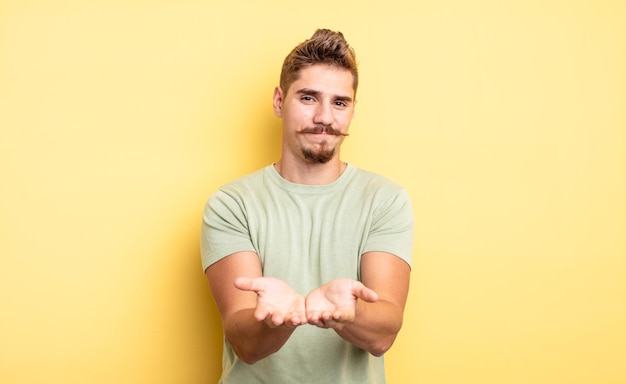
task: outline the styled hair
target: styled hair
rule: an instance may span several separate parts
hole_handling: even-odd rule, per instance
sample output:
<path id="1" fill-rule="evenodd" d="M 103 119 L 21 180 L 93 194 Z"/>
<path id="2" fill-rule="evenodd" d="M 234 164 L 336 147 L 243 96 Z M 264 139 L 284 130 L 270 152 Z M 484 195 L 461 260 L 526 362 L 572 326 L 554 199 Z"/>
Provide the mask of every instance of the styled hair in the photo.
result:
<path id="1" fill-rule="evenodd" d="M 322 64 L 334 66 L 345 69 L 350 71 L 353 77 L 353 87 L 355 94 L 358 86 L 358 73 L 355 52 L 349 45 L 341 32 L 337 32 L 326 29 L 318 29 L 311 38 L 301 43 L 292 50 L 284 60 L 280 77 L 280 86 L 286 93 L 290 85 L 299 78 L 300 71 L 304 68 L 317 64 Z"/>

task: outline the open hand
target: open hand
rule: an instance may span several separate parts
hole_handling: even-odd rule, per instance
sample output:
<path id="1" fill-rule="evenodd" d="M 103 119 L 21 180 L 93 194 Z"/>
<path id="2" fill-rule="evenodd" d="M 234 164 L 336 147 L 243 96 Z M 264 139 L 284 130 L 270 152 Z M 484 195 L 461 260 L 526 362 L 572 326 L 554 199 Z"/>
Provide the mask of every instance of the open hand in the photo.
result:
<path id="1" fill-rule="evenodd" d="M 276 328 L 280 327 L 293 328 L 307 323 L 305 311 L 305 301 L 304 297 L 296 292 L 286 283 L 279 279 L 268 277 L 260 277 L 254 278 L 240 277 L 235 280 L 235 287 L 244 291 L 251 291 L 257 293 L 257 304 L 254 315 L 258 321 L 264 321 L 271 328 Z"/>
<path id="2" fill-rule="evenodd" d="M 366 287 L 359 281 L 348 279 L 334 279 L 309 293 L 305 299 L 306 311 L 306 315 L 308 323 L 323 328 L 331 328 L 341 330 L 346 323 L 354 321 L 355 317 L 357 298 L 367 302 L 374 302 L 378 300 L 378 295 L 372 290 Z"/>

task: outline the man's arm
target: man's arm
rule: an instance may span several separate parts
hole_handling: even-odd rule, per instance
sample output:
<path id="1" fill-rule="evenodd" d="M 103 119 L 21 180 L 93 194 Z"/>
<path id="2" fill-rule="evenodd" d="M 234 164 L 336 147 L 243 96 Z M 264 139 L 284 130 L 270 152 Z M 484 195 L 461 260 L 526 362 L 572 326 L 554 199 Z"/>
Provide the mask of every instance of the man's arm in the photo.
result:
<path id="1" fill-rule="evenodd" d="M 372 304 L 361 300 L 357 301 L 355 321 L 346 325 L 337 332 L 341 337 L 376 356 L 382 356 L 392 345 L 402 326 L 404 310 L 408 294 L 410 277 L 410 267 L 404 260 L 392 254 L 380 252 L 369 252 L 362 255 L 361 266 L 361 279 L 364 285 L 377 293 L 379 299 Z"/>
<path id="2" fill-rule="evenodd" d="M 363 285 L 355 281 L 347 285 L 345 279 L 332 281 L 319 288 L 307 296 L 307 312 L 309 323 L 325 328 L 332 328 L 344 339 L 376 356 L 381 356 L 391 347 L 402 325 L 404 309 L 408 293 L 410 273 L 410 267 L 405 261 L 394 255 L 382 252 L 368 252 L 362 256 L 361 265 L 361 278 Z M 335 292 L 343 289 L 346 294 L 350 293 L 354 302 L 350 303 L 346 299 L 334 300 Z M 375 291 L 374 296 L 370 290 Z"/>
<path id="3" fill-rule="evenodd" d="M 263 278 L 260 262 L 255 252 L 238 252 L 224 258 L 208 267 L 206 273 L 214 297 L 221 315 L 225 336 L 240 359 L 250 365 L 279 350 L 289 338 L 296 327 L 306 321 L 304 314 L 304 298 L 297 294 L 285 283 L 276 279 Z"/>

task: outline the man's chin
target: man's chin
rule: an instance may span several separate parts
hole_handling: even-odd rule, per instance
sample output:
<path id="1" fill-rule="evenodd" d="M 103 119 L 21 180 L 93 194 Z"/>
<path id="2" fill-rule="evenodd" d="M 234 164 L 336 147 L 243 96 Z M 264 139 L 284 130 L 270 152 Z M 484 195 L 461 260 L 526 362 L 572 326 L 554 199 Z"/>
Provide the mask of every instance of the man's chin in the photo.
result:
<path id="1" fill-rule="evenodd" d="M 317 151 L 303 150 L 302 152 L 305 159 L 306 160 L 313 164 L 324 164 L 330 161 L 334 156 L 335 152 L 334 150 L 328 151 Z"/>

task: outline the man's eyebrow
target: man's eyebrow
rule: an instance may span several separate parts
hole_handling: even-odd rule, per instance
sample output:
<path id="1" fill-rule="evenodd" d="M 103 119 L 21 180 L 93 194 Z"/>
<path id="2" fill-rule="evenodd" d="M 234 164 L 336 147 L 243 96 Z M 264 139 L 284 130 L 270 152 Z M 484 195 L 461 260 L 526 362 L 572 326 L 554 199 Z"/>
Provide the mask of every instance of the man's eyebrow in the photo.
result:
<path id="1" fill-rule="evenodd" d="M 338 96 L 337 95 L 336 100 L 350 103 L 354 100 L 351 97 L 347 96 Z"/>
<path id="2" fill-rule="evenodd" d="M 305 88 L 303 88 L 298 90 L 297 89 L 296 93 L 302 95 L 308 95 L 316 97 L 319 97 L 321 94 L 321 92 L 313 89 Z M 351 97 L 347 96 L 335 96 L 335 100 L 347 102 L 352 102 L 353 100 Z"/>
<path id="3" fill-rule="evenodd" d="M 303 95 L 319 96 L 321 92 L 311 89 L 305 88 L 301 88 L 303 89 L 300 89 L 295 93 Z"/>

